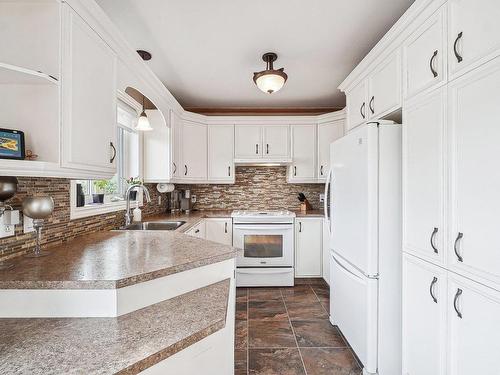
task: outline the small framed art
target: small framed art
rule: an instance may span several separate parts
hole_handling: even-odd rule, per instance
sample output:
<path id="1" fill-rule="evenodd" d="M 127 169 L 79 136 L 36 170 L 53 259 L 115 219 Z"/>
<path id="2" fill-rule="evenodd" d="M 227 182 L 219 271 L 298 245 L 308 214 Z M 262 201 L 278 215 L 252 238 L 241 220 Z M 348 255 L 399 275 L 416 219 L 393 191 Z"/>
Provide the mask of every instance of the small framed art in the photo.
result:
<path id="1" fill-rule="evenodd" d="M 12 159 L 23 160 L 25 157 L 25 145 L 24 134 L 22 131 L 16 130 L 6 129 L 0 128 L 0 159 Z"/>

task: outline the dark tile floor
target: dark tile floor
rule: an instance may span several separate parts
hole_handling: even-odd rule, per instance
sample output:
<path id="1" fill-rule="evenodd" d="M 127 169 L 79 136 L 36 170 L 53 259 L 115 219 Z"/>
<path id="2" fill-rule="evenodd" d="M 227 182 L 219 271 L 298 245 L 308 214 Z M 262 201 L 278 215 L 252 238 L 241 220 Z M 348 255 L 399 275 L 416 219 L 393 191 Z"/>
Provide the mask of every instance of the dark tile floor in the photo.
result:
<path id="1" fill-rule="evenodd" d="M 235 375 L 361 375 L 361 368 L 348 345 L 343 338 L 337 327 L 332 326 L 329 321 L 329 291 L 327 283 L 314 281 L 310 284 L 303 284 L 288 288 L 238 288 L 236 302 L 235 355 Z"/>

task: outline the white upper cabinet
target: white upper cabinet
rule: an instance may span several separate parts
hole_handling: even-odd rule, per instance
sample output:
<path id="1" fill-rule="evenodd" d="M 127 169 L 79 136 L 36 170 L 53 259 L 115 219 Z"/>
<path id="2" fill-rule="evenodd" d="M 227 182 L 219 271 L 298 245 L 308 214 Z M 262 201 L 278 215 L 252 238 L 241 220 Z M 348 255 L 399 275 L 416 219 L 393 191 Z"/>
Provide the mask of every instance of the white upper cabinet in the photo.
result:
<path id="1" fill-rule="evenodd" d="M 249 124 L 247 125 L 235 125 L 235 160 L 244 162 L 249 161 L 289 161 L 290 157 L 289 125 L 268 125 L 262 126 Z"/>
<path id="2" fill-rule="evenodd" d="M 450 215 L 451 219 L 448 262 L 452 270 L 484 282 L 492 283 L 494 287 L 500 288 L 500 252 L 498 248 L 499 229 L 498 224 L 498 215 L 500 208 L 499 190 L 500 186 L 500 171 L 498 164 L 500 153 L 498 142 L 500 138 L 500 112 L 497 107 L 500 102 L 500 57 L 493 61 L 461 77 L 449 85 L 450 153 L 449 157 L 451 170 Z"/>
<path id="3" fill-rule="evenodd" d="M 403 47 L 404 65 L 405 69 L 404 82 L 404 87 L 405 97 L 410 97 L 422 91 L 446 82 L 446 58 L 447 56 L 445 44 L 446 40 L 445 33 L 445 6 L 442 7 L 414 33 L 405 43 Z"/>
<path id="4" fill-rule="evenodd" d="M 403 128 L 403 250 L 430 261 L 444 265 L 446 251 L 444 245 L 445 232 L 444 219 L 444 195 L 445 191 L 444 180 L 444 136 L 446 104 L 446 89 L 439 89 L 419 100 L 406 103 L 403 115 L 404 119 Z"/>
<path id="5" fill-rule="evenodd" d="M 296 236 L 295 249 L 295 277 L 322 277 L 322 234 L 323 218 L 310 218 L 300 217 L 295 220 L 295 232 Z"/>
<path id="6" fill-rule="evenodd" d="M 403 306 L 402 311 L 403 333 L 403 348 L 402 355 L 403 369 L 402 373 L 412 375 L 446 375 L 446 316 L 448 303 L 447 298 L 447 271 L 410 255 L 403 255 Z"/>
<path id="7" fill-rule="evenodd" d="M 330 144 L 344 135 L 344 131 L 345 119 L 344 119 L 323 123 L 319 123 L 317 129 L 317 143 L 318 151 L 317 174 L 318 180 L 322 181 L 326 180 L 327 175 L 330 168 Z"/>
<path id="8" fill-rule="evenodd" d="M 356 86 L 350 91 L 346 93 L 347 111 L 347 130 L 350 130 L 366 121 L 368 117 L 368 113 L 367 92 L 367 84 L 365 79 Z"/>
<path id="9" fill-rule="evenodd" d="M 391 56 L 376 67 L 374 71 L 370 75 L 368 79 L 368 87 L 369 97 L 367 107 L 367 111 L 369 119 L 377 119 L 386 115 L 398 109 L 401 105 L 401 87 L 402 89 L 401 78 L 402 71 L 401 64 L 401 57 L 399 51 Z"/>
<path id="10" fill-rule="evenodd" d="M 262 149 L 263 158 L 267 160 L 285 160 L 290 158 L 289 125 L 273 125 L 271 126 L 263 126 L 263 151 Z"/>
<path id="11" fill-rule="evenodd" d="M 186 180 L 190 180 L 203 181 L 207 179 L 207 125 L 191 121 L 183 120 L 182 125 L 182 160 L 181 179 Z"/>
<path id="12" fill-rule="evenodd" d="M 95 177 L 108 177 L 114 175 L 116 168 L 116 102 L 117 98 L 116 85 L 116 55 L 111 49 L 87 23 L 67 5 L 63 3 L 63 33 L 62 64 L 63 68 L 62 93 L 62 165 L 69 168 L 95 172 Z"/>
<path id="13" fill-rule="evenodd" d="M 262 156 L 262 129 L 260 126 L 246 125 L 235 125 L 235 159 L 260 159 Z"/>
<path id="14" fill-rule="evenodd" d="M 145 110 L 153 130 L 143 133 L 143 177 L 145 182 L 167 182 L 171 181 L 170 170 L 171 163 L 170 158 L 170 142 L 171 129 L 167 125 L 162 113 L 158 110 Z"/>
<path id="15" fill-rule="evenodd" d="M 448 374 L 459 375 L 484 374 L 498 374 L 498 356 L 500 352 L 500 341 L 498 337 L 500 330 L 500 292 L 491 289 L 450 272 L 448 282 L 448 358 Z"/>
<path id="16" fill-rule="evenodd" d="M 181 177 L 182 161 L 182 121 L 179 115 L 172 110 L 170 112 L 171 134 L 171 140 L 172 140 L 170 144 L 171 148 L 170 152 L 171 160 L 171 175 L 172 179 L 177 179 Z"/>
<path id="17" fill-rule="evenodd" d="M 498 0 L 448 0 L 448 37 L 449 61 L 450 71 L 453 76 L 465 70 L 476 67 L 495 56 L 497 56 L 500 50 L 500 8 Z"/>
<path id="18" fill-rule="evenodd" d="M 210 218 L 204 220 L 205 224 L 205 239 L 211 241 L 231 246 L 232 244 L 232 218 Z"/>
<path id="19" fill-rule="evenodd" d="M 208 180 L 212 182 L 234 182 L 234 165 L 233 161 L 234 147 L 234 125 L 216 125 L 208 125 Z"/>
<path id="20" fill-rule="evenodd" d="M 306 182 L 313 181 L 316 177 L 316 162 L 315 158 L 316 154 L 316 125 L 312 124 L 306 125 L 292 125 L 291 129 L 292 135 L 292 157 L 293 161 L 288 171 L 288 182 Z"/>

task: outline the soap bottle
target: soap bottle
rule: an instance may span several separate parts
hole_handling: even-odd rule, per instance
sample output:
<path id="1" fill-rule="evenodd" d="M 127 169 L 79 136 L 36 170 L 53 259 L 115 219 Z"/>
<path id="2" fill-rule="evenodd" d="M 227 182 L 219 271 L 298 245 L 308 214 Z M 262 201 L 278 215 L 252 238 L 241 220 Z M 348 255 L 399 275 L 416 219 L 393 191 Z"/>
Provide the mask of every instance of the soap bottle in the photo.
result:
<path id="1" fill-rule="evenodd" d="M 133 221 L 136 222 L 141 222 L 142 218 L 142 212 L 140 208 L 139 207 L 139 203 L 140 202 L 136 201 L 136 206 L 133 211 Z"/>

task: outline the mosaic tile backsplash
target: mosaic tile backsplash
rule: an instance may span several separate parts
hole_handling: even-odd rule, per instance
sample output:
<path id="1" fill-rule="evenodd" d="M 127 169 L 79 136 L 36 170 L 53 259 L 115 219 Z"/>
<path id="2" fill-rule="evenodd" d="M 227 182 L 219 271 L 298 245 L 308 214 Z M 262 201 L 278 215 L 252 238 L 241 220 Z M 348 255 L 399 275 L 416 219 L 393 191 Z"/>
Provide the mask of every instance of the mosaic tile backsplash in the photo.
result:
<path id="1" fill-rule="evenodd" d="M 323 184 L 287 184 L 286 179 L 286 167 L 237 167 L 236 172 L 236 183 L 231 185 L 222 184 L 212 185 L 177 185 L 176 188 L 183 189 L 189 188 L 198 199 L 193 208 L 200 209 L 284 209 L 296 210 L 300 208 L 296 193 L 303 192 L 316 210 L 320 208 L 319 196 L 323 191 Z M 70 221 L 70 180 L 53 178 L 36 178 L 20 177 L 17 195 L 7 202 L 16 209 L 21 209 L 21 202 L 26 196 L 48 195 L 53 197 L 55 204 L 54 212 L 47 222 L 42 231 L 42 246 L 50 246 L 70 240 L 78 236 L 103 230 L 116 229 L 123 224 L 123 211 L 114 212 Z M 17 225 L 15 236 L 0 239 L 0 259 L 16 256 L 26 252 L 34 247 L 34 233 L 24 234 L 22 225 Z M 142 208 L 144 217 L 165 212 L 168 199 L 167 195 L 158 193 L 154 184 L 147 184 L 152 199 L 151 203 Z M 162 195 L 162 205 L 158 205 L 158 195 Z"/>

